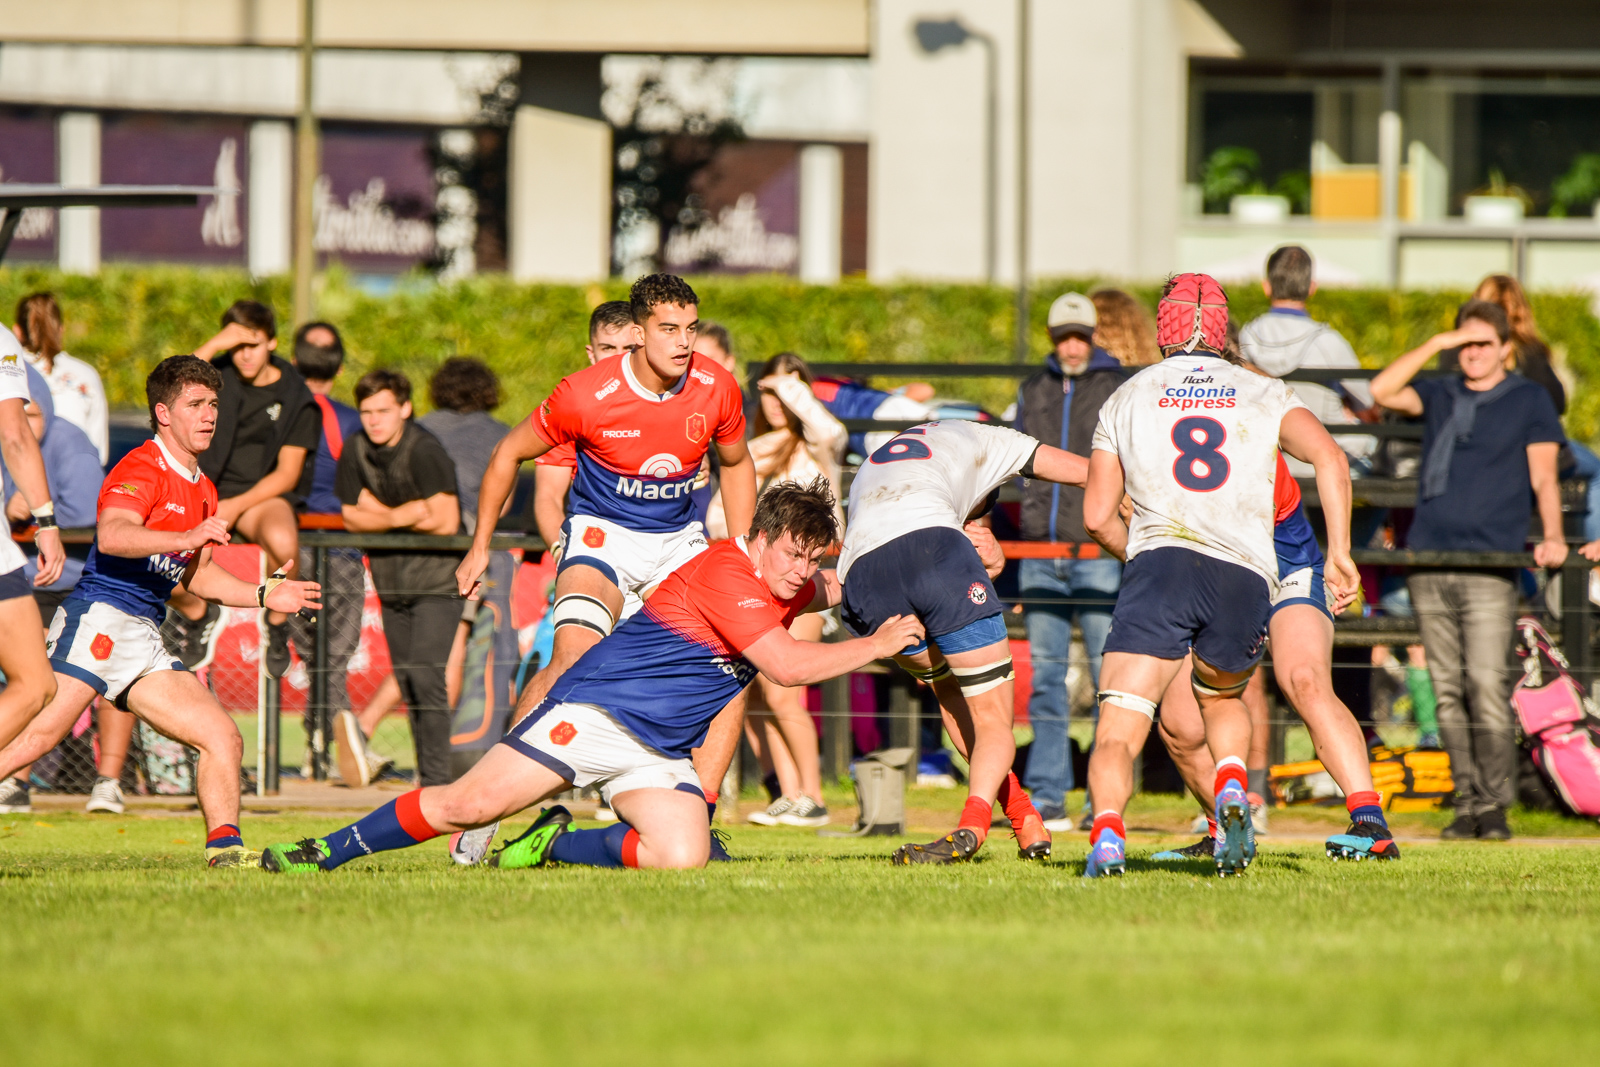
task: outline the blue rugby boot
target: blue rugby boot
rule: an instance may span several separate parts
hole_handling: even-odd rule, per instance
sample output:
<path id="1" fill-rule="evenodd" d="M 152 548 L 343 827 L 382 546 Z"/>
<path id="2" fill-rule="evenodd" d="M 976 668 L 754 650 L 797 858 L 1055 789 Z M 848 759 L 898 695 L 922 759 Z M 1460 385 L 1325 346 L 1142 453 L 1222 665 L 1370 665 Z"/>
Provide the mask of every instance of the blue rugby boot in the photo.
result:
<path id="1" fill-rule="evenodd" d="M 1216 869 L 1220 877 L 1241 875 L 1255 857 L 1255 839 L 1248 795 L 1245 789 L 1235 781 L 1231 780 L 1216 796 L 1215 815 L 1221 835 L 1215 854 Z"/>
<path id="2" fill-rule="evenodd" d="M 1330 836 L 1325 843 L 1327 855 L 1334 860 L 1342 859 L 1359 861 L 1368 859 L 1395 860 L 1400 859 L 1400 851 L 1387 825 L 1369 819 L 1354 820 L 1344 833 Z"/>
<path id="3" fill-rule="evenodd" d="M 1110 827 L 1105 827 L 1099 833 L 1088 856 L 1083 874 L 1084 878 L 1094 878 L 1112 876 L 1121 877 L 1125 871 L 1125 840 Z"/>

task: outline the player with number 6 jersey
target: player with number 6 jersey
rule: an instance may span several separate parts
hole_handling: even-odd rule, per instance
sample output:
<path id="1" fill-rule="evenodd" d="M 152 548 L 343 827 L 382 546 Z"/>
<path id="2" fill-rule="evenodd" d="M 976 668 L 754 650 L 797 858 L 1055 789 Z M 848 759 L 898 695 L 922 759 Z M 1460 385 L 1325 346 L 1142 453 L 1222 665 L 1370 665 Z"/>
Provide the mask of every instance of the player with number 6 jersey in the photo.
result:
<path id="1" fill-rule="evenodd" d="M 1002 605 L 991 582 L 1005 564 L 998 544 L 983 521 L 996 499 L 999 485 L 1019 475 L 1064 484 L 1082 484 L 1088 467 L 1084 459 L 1008 428 L 961 421 L 940 421 L 905 430 L 873 452 L 852 483 L 848 526 L 837 570 L 843 586 L 842 618 L 850 632 L 864 636 L 895 615 L 913 615 L 923 621 L 928 638 L 902 649 L 895 661 L 934 688 L 951 739 L 970 765 L 969 796 L 956 830 L 933 843 L 905 845 L 894 854 L 896 864 L 957 862 L 971 858 L 985 841 L 997 799 L 1004 808 L 1024 859 L 1044 858 L 1050 854 L 1051 836 L 1014 773 L 1013 672 Z"/>
<path id="2" fill-rule="evenodd" d="M 1205 722 L 1207 745 L 1217 758 L 1215 814 L 1220 830 L 1214 855 L 1219 875 L 1240 874 L 1254 857 L 1245 760 L 1252 728 L 1241 695 L 1261 655 L 1279 571 L 1274 543 L 1275 491 L 1279 447 L 1314 466 L 1328 530 L 1327 585 L 1340 597 L 1359 581 L 1349 555 L 1350 483 L 1346 458 L 1327 432 L 1285 383 L 1255 374 L 1226 358 L 1227 296 L 1214 278 L 1183 273 L 1168 280 L 1158 311 L 1158 341 L 1165 359 L 1131 378 L 1101 407 L 1085 500 L 1085 527 L 1100 545 L 1128 563 L 1105 648 L 1098 698 L 1102 709 L 1089 769 L 1089 789 L 1097 808 L 1085 876 L 1121 875 L 1125 864 L 1124 808 L 1132 790 L 1133 759 L 1142 750 L 1161 696 L 1191 654 L 1192 684 Z M 1124 524 L 1120 509 L 1125 493 L 1133 503 L 1132 525 Z"/>

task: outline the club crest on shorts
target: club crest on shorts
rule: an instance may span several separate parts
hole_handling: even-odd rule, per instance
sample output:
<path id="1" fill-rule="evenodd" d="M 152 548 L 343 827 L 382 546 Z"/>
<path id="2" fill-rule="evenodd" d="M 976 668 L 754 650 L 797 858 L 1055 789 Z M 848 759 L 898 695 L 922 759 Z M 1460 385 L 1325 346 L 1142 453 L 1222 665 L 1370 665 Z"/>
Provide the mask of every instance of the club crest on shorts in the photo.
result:
<path id="1" fill-rule="evenodd" d="M 577 730 L 570 722 L 562 721 L 550 730 L 549 737 L 553 744 L 563 746 L 569 744 L 576 736 Z"/>
<path id="2" fill-rule="evenodd" d="M 987 591 L 983 583 L 973 582 L 967 592 L 967 596 L 970 601 L 976 605 L 983 605 L 987 600 Z"/>
<path id="3" fill-rule="evenodd" d="M 688 439 L 692 442 L 698 443 L 708 435 L 707 418 L 699 412 L 688 416 L 686 423 L 686 432 Z"/>
<path id="4" fill-rule="evenodd" d="M 584 545 L 593 549 L 598 549 L 604 546 L 606 539 L 606 532 L 603 528 L 595 527 L 587 527 L 583 533 L 582 540 Z"/>
<path id="5" fill-rule="evenodd" d="M 101 633 L 94 638 L 89 647 L 91 655 L 97 660 L 103 661 L 108 659 L 114 649 L 114 642 L 108 635 Z"/>

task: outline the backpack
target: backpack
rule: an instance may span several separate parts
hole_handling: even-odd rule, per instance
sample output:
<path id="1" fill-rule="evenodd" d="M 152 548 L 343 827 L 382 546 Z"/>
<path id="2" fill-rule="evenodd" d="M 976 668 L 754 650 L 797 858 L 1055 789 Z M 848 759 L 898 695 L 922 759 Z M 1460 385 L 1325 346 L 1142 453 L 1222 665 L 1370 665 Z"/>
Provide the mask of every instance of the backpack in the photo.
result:
<path id="1" fill-rule="evenodd" d="M 1590 817 L 1600 816 L 1600 722 L 1600 714 L 1569 672 L 1568 663 L 1542 626 L 1531 616 L 1518 619 L 1523 674 L 1511 696 L 1524 744 L 1537 768 L 1572 814 Z"/>
<path id="2" fill-rule="evenodd" d="M 819 830 L 819 836 L 832 837 L 892 836 L 904 834 L 906 826 L 905 792 L 912 769 L 915 749 L 904 747 L 880 750 L 863 756 L 851 765 L 850 772 L 855 784 L 859 813 L 856 825 L 849 832 Z"/>

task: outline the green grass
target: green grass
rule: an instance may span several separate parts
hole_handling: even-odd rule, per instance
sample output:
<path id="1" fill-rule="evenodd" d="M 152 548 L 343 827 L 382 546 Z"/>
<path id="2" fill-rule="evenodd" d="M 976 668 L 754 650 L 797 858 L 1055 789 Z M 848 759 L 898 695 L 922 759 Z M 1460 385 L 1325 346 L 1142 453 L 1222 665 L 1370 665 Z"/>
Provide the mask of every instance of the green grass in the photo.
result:
<path id="1" fill-rule="evenodd" d="M 96 818 L 52 814 L 0 818 L 1 1046 L 6 1063 L 369 1063 L 778 1064 L 1071 1063 L 1090 1055 L 1118 1063 L 1218 1062 L 1349 1064 L 1569 1063 L 1600 1039 L 1600 848 L 1458 845 L 1410 846 L 1399 864 L 1332 864 L 1315 844 L 1270 844 L 1245 878 L 1220 882 L 1199 866 L 1170 870 L 1139 861 L 1154 839 L 1135 839 L 1128 878 L 1089 885 L 1077 876 L 1084 836 L 1062 835 L 1055 863 L 1024 866 L 997 834 L 983 862 L 956 869 L 893 869 L 883 862 L 893 840 L 829 841 L 801 831 L 735 830 L 733 851 L 749 861 L 681 874 L 557 869 L 518 873 L 450 868 L 442 841 L 308 878 L 202 869 L 200 823 L 194 816 Z M 252 844 L 329 830 L 343 817 L 248 817 Z"/>

